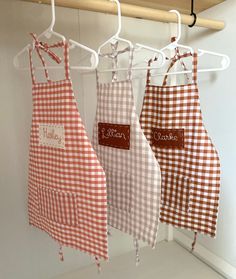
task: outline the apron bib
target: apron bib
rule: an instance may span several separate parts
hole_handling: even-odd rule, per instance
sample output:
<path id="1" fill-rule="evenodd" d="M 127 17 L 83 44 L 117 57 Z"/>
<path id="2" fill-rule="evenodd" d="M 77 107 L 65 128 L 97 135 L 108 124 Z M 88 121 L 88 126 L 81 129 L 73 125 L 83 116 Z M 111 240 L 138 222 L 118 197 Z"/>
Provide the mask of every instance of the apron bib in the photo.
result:
<path id="1" fill-rule="evenodd" d="M 129 68 L 127 80 L 117 81 L 116 74 L 114 71 L 112 82 L 103 84 L 99 82 L 97 73 L 97 109 L 93 135 L 93 146 L 105 171 L 107 180 L 108 202 L 108 223 L 109 225 L 133 236 L 135 241 L 137 261 L 138 263 L 138 244 L 137 240 L 143 240 L 153 247 L 156 245 L 159 215 L 159 209 L 161 186 L 161 178 L 159 166 L 147 141 L 141 129 L 134 103 L 132 88 L 131 71 L 133 56 L 133 50 L 129 50 Z M 116 51 L 108 57 L 112 57 L 117 63 L 117 55 L 124 52 L 125 51 Z"/>
<path id="2" fill-rule="evenodd" d="M 181 56 L 177 50 L 176 55 L 172 60 L 167 73 L 171 69 L 176 62 L 180 61 L 185 70 L 186 68 L 181 59 L 191 55 L 193 59 L 192 82 L 185 85 L 169 86 L 166 85 L 167 79 L 166 75 L 162 86 L 151 85 L 151 76 L 149 70 L 147 74 L 147 83 L 140 121 L 143 130 L 161 167 L 162 183 L 161 208 L 160 221 L 180 228 L 184 228 L 195 232 L 195 238 L 197 232 L 209 235 L 214 238 L 216 234 L 216 226 L 219 200 L 220 180 L 220 165 L 218 155 L 204 126 L 200 106 L 197 84 L 197 54 L 186 53 Z"/>
<path id="3" fill-rule="evenodd" d="M 108 259 L 107 230 L 107 198 L 104 172 L 86 134 L 77 106 L 73 91 L 72 84 L 69 74 L 69 46 L 67 42 L 60 42 L 50 46 L 37 40 L 33 34 L 36 51 L 43 65 L 47 82 L 36 82 L 32 60 L 32 48 L 30 52 L 30 63 L 32 79 L 33 111 L 30 141 L 29 162 L 29 195 L 28 199 L 29 223 L 45 231 L 62 246 L 66 246 L 81 250 L 93 256 L 98 260 L 99 258 Z M 62 60 L 50 50 L 53 48 L 62 48 L 64 53 L 65 73 L 65 80 L 55 81 L 50 81 L 42 52 L 46 53 L 58 63 Z M 61 259 L 64 258 L 60 249 Z"/>

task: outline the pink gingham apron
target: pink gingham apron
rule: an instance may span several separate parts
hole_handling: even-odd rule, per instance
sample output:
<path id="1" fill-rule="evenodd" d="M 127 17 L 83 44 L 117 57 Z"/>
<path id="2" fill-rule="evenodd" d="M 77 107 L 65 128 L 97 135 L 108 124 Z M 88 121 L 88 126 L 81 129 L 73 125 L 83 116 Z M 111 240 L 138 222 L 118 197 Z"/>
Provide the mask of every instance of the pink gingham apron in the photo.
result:
<path id="1" fill-rule="evenodd" d="M 32 49 L 30 49 L 30 65 L 32 78 L 33 112 L 30 141 L 29 164 L 29 188 L 28 207 L 30 224 L 46 232 L 62 246 L 66 246 L 81 250 L 95 257 L 98 264 L 99 258 L 108 260 L 107 227 L 107 199 L 105 175 L 88 138 L 78 110 L 69 73 L 69 42 L 58 42 L 50 46 L 37 40 L 36 36 L 32 34 L 36 51 L 43 65 L 47 82 L 36 82 L 32 60 Z M 50 81 L 43 54 L 48 55 L 58 63 L 62 60 L 51 50 L 54 48 L 62 48 L 64 53 L 65 79 L 58 81 Z M 63 255 L 60 248 L 61 259 L 63 260 Z"/>
<path id="2" fill-rule="evenodd" d="M 178 60 L 186 71 L 186 68 L 181 59 L 190 56 L 192 57 L 192 82 L 185 85 L 167 86 L 167 74 L 165 77 L 162 86 L 152 85 L 150 71 L 147 74 L 147 82 L 142 111 L 140 119 L 141 126 L 150 144 L 161 167 L 162 179 L 162 191 L 160 221 L 180 228 L 184 228 L 195 232 L 195 239 L 193 248 L 196 241 L 196 236 L 197 232 L 209 235 L 214 238 L 216 234 L 216 226 L 219 200 L 220 178 L 220 164 L 217 152 L 204 126 L 200 106 L 197 83 L 197 53 L 192 54 L 188 53 L 180 55 L 178 49 L 175 56 L 172 60 L 167 72 L 169 72 Z"/>
<path id="3" fill-rule="evenodd" d="M 138 252 L 138 240 L 142 240 L 154 248 L 157 238 L 161 184 L 160 168 L 150 147 L 141 129 L 134 102 L 132 88 L 131 71 L 133 56 L 133 50 L 129 50 L 129 65 L 128 76 L 126 80 L 118 81 L 115 72 L 113 72 L 113 78 L 111 83 L 99 83 L 97 74 L 97 109 L 93 135 L 93 146 L 105 171 L 107 179 L 108 203 L 108 223 L 109 225 L 133 236 L 136 249 L 136 263 L 139 263 Z M 117 43 L 113 48 L 114 52 L 109 56 L 115 61 L 114 66 L 117 66 L 117 56 L 125 51 L 116 51 Z M 117 141 L 116 135 L 119 136 Z"/>

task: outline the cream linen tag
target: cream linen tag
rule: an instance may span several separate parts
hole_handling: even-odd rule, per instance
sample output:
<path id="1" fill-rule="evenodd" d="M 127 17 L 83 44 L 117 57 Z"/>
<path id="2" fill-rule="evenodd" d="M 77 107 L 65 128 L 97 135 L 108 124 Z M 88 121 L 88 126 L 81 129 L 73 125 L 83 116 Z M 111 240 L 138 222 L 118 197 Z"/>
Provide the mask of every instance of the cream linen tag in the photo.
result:
<path id="1" fill-rule="evenodd" d="M 44 124 L 39 124 L 39 144 L 41 145 L 58 148 L 65 149 L 65 132 L 64 125 Z"/>

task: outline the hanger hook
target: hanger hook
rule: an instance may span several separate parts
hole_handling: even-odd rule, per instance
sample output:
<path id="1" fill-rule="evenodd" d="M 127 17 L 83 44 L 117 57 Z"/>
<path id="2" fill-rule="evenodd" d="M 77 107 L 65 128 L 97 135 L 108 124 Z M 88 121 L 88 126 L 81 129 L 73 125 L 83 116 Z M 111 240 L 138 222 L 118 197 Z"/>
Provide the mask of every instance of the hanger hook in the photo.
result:
<path id="1" fill-rule="evenodd" d="M 177 16 L 178 21 L 177 24 L 177 35 L 175 41 L 177 44 L 179 40 L 180 40 L 181 36 L 181 17 L 180 13 L 176 10 L 171 10 L 168 12 L 175 13 Z"/>
<path id="2" fill-rule="evenodd" d="M 114 2 L 117 4 L 117 8 L 118 24 L 118 28 L 116 34 L 115 33 L 114 37 L 120 36 L 119 35 L 121 31 L 121 6 L 119 1 L 117 0 L 111 0 L 109 1 Z"/>
<path id="3" fill-rule="evenodd" d="M 55 23 L 55 0 L 51 0 L 51 22 L 49 27 L 48 28 L 46 33 L 45 34 L 45 35 L 49 40 L 51 36 L 51 32 L 53 32 L 53 30 Z"/>
<path id="4" fill-rule="evenodd" d="M 49 29 L 51 31 L 52 31 L 55 24 L 55 0 L 51 0 L 51 16 L 52 14 L 51 23 Z"/>
<path id="5" fill-rule="evenodd" d="M 195 12 L 194 11 L 194 0 L 191 0 L 191 11 L 190 16 L 194 16 L 194 18 L 192 24 L 188 25 L 190 28 L 194 26 L 195 25 L 197 20 L 197 16 Z"/>

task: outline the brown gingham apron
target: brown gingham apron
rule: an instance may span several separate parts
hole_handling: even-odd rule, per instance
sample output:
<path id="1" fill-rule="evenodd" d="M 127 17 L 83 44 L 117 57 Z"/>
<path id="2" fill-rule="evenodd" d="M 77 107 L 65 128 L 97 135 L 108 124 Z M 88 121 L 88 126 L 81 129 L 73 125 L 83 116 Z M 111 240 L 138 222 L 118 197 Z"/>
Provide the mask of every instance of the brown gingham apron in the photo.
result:
<path id="1" fill-rule="evenodd" d="M 180 228 L 184 228 L 195 232 L 195 245 L 197 232 L 209 235 L 214 238 L 216 234 L 216 226 L 218 210 L 220 183 L 220 164 L 217 152 L 204 126 L 200 106 L 197 83 L 197 53 L 192 54 L 186 53 L 181 55 L 177 49 L 176 54 L 172 60 L 167 72 L 174 66 L 177 61 L 180 61 L 185 70 L 186 68 L 181 59 L 190 56 L 192 57 L 192 83 L 174 86 L 167 86 L 167 74 L 164 78 L 162 86 L 151 85 L 150 69 L 147 73 L 147 81 L 145 95 L 140 120 L 141 126 L 161 167 L 162 181 L 161 209 L 160 218 L 161 222 L 173 225 Z M 149 67 L 153 61 L 150 59 Z"/>
<path id="2" fill-rule="evenodd" d="M 36 53 L 42 62 L 47 82 L 37 82 L 34 73 L 34 68 L 32 58 L 32 49 L 30 49 L 30 65 L 32 78 L 33 110 L 30 142 L 29 161 L 29 188 L 28 207 L 30 224 L 46 232 L 59 243 L 61 260 L 63 260 L 61 246 L 66 246 L 81 250 L 95 257 L 99 268 L 99 258 L 108 259 L 107 226 L 107 199 L 105 174 L 100 164 L 88 138 L 77 107 L 69 72 L 69 43 L 63 41 L 51 45 L 38 41 L 36 35 L 32 34 L 34 41 Z M 48 55 L 58 63 L 63 61 L 51 50 L 55 48 L 62 48 L 64 56 L 65 79 L 57 81 L 50 81 L 43 54 Z"/>
<path id="3" fill-rule="evenodd" d="M 136 249 L 136 263 L 139 263 L 138 252 L 138 240 L 142 240 L 154 248 L 156 243 L 157 237 L 161 188 L 161 177 L 159 165 L 141 129 L 138 116 L 136 112 L 133 96 L 132 88 L 131 71 L 133 56 L 133 50 L 129 50 L 129 67 L 127 80 L 118 81 L 115 73 L 113 71 L 113 78 L 111 83 L 99 83 L 97 73 L 97 109 L 93 135 L 93 146 L 105 171 L 107 180 L 108 202 L 108 223 L 109 225 L 133 236 Z M 111 56 L 117 64 L 117 55 L 123 52 L 114 50 L 114 52 Z"/>

